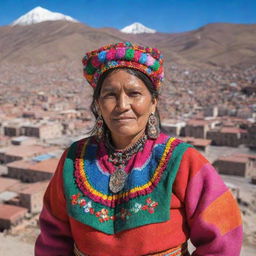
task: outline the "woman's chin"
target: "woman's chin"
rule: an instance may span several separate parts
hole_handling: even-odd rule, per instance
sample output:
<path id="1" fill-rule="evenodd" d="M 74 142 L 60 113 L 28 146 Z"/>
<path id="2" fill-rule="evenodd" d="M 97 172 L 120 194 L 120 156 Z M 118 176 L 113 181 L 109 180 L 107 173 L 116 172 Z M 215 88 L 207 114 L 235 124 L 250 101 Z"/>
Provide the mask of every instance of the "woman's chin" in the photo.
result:
<path id="1" fill-rule="evenodd" d="M 121 126 L 123 127 L 119 127 L 119 128 L 114 130 L 114 128 L 111 132 L 112 136 L 119 137 L 132 137 L 137 135 L 138 133 L 139 132 L 135 129 L 131 129 L 130 127 Z"/>

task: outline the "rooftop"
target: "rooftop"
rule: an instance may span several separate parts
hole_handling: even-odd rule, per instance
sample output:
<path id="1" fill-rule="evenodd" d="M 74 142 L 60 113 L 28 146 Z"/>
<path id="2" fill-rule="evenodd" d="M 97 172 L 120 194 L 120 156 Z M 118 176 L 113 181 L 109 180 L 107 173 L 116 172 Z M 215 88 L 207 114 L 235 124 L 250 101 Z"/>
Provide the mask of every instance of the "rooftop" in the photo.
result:
<path id="1" fill-rule="evenodd" d="M 181 141 L 182 139 L 183 141 L 191 144 L 195 146 L 207 146 L 211 144 L 211 140 L 198 138 L 190 137 L 181 137 Z"/>
<path id="2" fill-rule="evenodd" d="M 28 210 L 25 208 L 17 206 L 4 204 L 0 204 L 0 219 L 8 219 L 8 220 L 17 218 L 18 217 L 23 214 L 25 214 Z"/>
<path id="3" fill-rule="evenodd" d="M 49 147 L 38 145 L 22 145 L 18 146 L 11 146 L 3 148 L 0 149 L 0 152 L 10 156 L 28 157 L 40 154 L 48 153 L 49 152 L 58 149 L 55 147 Z"/>
<path id="4" fill-rule="evenodd" d="M 25 189 L 20 192 L 22 194 L 32 194 L 42 191 L 44 192 L 46 189 L 48 185 L 49 181 L 46 181 L 42 182 L 38 182 L 29 184 Z"/>
<path id="5" fill-rule="evenodd" d="M 221 133 L 233 133 L 238 134 L 243 133 L 247 133 L 247 131 L 239 128 L 237 127 L 224 127 L 220 129 Z"/>
<path id="6" fill-rule="evenodd" d="M 51 159 L 47 159 L 40 162 L 32 161 L 25 161 L 23 160 L 17 161 L 7 164 L 7 167 L 10 167 L 20 169 L 25 169 L 33 171 L 46 172 L 54 173 L 59 161 L 59 159 L 57 158 L 49 158 Z"/>
<path id="7" fill-rule="evenodd" d="M 2 177 L 0 177 L 0 192 L 3 191 L 4 191 L 15 184 L 19 183 L 19 180 L 15 179 L 8 178 Z"/>
<path id="8" fill-rule="evenodd" d="M 244 157 L 240 157 L 235 155 L 232 155 L 228 156 L 224 156 L 217 159 L 219 161 L 233 162 L 240 163 L 247 163 L 248 161 L 248 159 Z"/>
<path id="9" fill-rule="evenodd" d="M 187 124 L 187 125 L 192 126 L 203 126 L 207 125 L 213 121 L 214 120 L 202 120 L 192 119 L 188 121 Z"/>

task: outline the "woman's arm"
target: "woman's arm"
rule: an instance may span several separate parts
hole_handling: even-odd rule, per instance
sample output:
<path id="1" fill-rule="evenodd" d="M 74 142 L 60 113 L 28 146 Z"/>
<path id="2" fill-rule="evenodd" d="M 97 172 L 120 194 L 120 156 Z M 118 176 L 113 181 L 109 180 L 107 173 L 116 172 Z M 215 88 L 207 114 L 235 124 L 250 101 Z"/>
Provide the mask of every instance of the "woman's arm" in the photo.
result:
<path id="1" fill-rule="evenodd" d="M 242 244 L 242 227 L 240 211 L 236 202 L 231 193 L 222 180 L 216 171 L 208 161 L 197 151 L 193 148 L 189 148 L 184 154 L 180 167 L 179 183 L 184 186 L 179 196 L 184 198 L 187 219 L 190 229 L 190 238 L 196 249 L 191 256 L 239 256 Z M 175 186 L 179 186 L 177 182 Z"/>
<path id="2" fill-rule="evenodd" d="M 54 175 L 50 182 L 45 194 L 44 198 L 44 202 L 43 209 L 40 215 L 39 221 L 41 232 L 37 239 L 35 246 L 35 256 L 68 255 L 73 255 L 73 241 L 69 223 L 69 219 L 66 210 L 66 204 L 64 195 L 63 190 L 63 180 L 62 175 L 64 162 L 66 157 L 67 151 L 65 151 L 62 156 L 59 162 L 58 166 Z"/>

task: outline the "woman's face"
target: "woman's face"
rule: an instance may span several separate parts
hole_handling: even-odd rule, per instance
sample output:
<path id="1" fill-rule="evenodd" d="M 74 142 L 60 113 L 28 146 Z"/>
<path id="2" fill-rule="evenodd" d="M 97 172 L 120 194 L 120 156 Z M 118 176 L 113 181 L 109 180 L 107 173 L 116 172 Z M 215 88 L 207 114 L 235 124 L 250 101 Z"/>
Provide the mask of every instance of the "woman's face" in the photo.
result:
<path id="1" fill-rule="evenodd" d="M 123 70 L 116 70 L 108 75 L 103 82 L 99 98 L 97 102 L 102 116 L 111 133 L 112 137 L 118 138 L 125 137 L 133 137 L 143 132 L 144 131 L 150 114 L 155 112 L 157 102 L 156 99 L 152 99 L 151 94 L 142 80 L 131 74 L 130 74 Z"/>

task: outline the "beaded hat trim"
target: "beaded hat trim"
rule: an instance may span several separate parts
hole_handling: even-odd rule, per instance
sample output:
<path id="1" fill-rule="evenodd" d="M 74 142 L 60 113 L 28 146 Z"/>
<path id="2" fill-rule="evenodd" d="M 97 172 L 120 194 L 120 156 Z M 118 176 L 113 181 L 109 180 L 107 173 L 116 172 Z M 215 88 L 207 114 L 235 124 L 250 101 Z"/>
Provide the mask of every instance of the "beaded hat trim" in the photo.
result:
<path id="1" fill-rule="evenodd" d="M 117 205 L 127 201 L 140 195 L 146 195 L 152 192 L 159 182 L 164 171 L 166 167 L 174 149 L 181 141 L 175 138 L 170 138 L 167 142 L 160 160 L 158 165 L 156 167 L 150 180 L 144 184 L 140 186 L 136 186 L 126 191 L 123 191 L 117 194 L 105 194 L 99 191 L 90 183 L 85 166 L 84 160 L 86 153 L 86 146 L 88 141 L 83 140 L 79 142 L 77 152 L 77 157 L 75 161 L 75 169 L 74 174 L 76 183 L 82 193 L 90 198 L 95 202 L 97 202 L 109 207 L 114 207 Z"/>
<path id="2" fill-rule="evenodd" d="M 82 61 L 84 68 L 84 76 L 92 87 L 95 88 L 100 76 L 106 71 L 113 68 L 124 67 L 138 70 L 146 74 L 151 80 L 157 91 L 159 89 L 164 77 L 163 62 L 163 58 L 160 52 L 157 48 L 152 48 L 135 45 L 129 42 L 124 43 L 119 43 L 107 45 L 100 48 L 91 52 L 87 52 Z"/>

